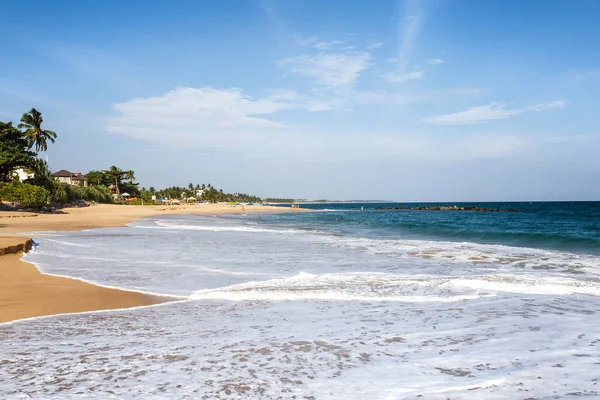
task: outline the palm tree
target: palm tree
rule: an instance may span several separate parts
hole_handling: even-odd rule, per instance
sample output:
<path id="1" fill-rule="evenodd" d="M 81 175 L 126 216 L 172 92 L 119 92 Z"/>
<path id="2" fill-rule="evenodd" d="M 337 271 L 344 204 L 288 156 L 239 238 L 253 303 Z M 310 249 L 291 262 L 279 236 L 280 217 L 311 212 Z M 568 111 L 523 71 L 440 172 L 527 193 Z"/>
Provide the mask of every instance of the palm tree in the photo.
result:
<path id="1" fill-rule="evenodd" d="M 133 184 L 134 179 L 135 181 L 134 171 L 130 170 L 126 171 L 124 171 L 126 179 L 129 179 L 129 183 L 132 184 Z"/>
<path id="2" fill-rule="evenodd" d="M 18 126 L 19 129 L 25 129 L 24 133 L 27 137 L 29 141 L 29 148 L 35 146 L 36 154 L 40 151 L 47 151 L 47 141 L 54 143 L 57 136 L 55 132 L 43 129 L 41 127 L 43 120 L 41 113 L 33 107 L 28 113 L 24 113 L 20 120 L 21 122 Z"/>

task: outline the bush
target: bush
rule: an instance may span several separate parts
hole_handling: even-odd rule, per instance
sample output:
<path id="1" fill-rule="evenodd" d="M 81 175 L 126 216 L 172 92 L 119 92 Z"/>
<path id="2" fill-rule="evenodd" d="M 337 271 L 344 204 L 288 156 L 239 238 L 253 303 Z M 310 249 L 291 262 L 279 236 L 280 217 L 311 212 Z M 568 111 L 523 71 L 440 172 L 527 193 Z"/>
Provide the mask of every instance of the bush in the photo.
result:
<path id="1" fill-rule="evenodd" d="M 49 192 L 45 189 L 41 187 L 28 184 L 23 184 L 16 180 L 9 182 L 0 182 L 0 199 L 17 203 L 24 207 L 41 207 L 47 203 L 49 196 Z"/>
<path id="2" fill-rule="evenodd" d="M 112 196 L 110 191 L 107 187 L 103 186 L 93 186 L 83 187 L 67 185 L 64 185 L 67 197 L 69 201 L 83 200 L 104 203 L 112 203 Z"/>
<path id="3" fill-rule="evenodd" d="M 57 203 L 66 203 L 68 200 L 68 196 L 63 184 L 56 180 L 52 179 L 48 180 L 44 186 L 50 193 L 50 202 Z"/>

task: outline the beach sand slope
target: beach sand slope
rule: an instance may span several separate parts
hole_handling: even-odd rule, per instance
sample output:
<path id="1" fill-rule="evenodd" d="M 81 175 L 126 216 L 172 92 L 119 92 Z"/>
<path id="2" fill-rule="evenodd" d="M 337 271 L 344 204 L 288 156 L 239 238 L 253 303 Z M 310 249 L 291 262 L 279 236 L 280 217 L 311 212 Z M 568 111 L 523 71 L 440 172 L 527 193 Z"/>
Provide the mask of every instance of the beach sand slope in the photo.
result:
<path id="1" fill-rule="evenodd" d="M 291 208 L 247 206 L 243 208 L 226 205 L 183 206 L 174 207 L 106 205 L 97 205 L 92 207 L 63 209 L 59 214 L 44 214 L 9 212 L 0 212 L 0 243 L 0 323 L 26 318 L 57 314 L 147 306 L 180 299 L 179 298 L 158 296 L 141 293 L 98 286 L 77 279 L 43 274 L 32 264 L 20 260 L 22 253 L 31 247 L 31 239 L 24 232 L 79 230 L 96 228 L 124 226 L 139 217 L 172 214 L 214 214 L 252 212 L 274 212 L 299 211 Z"/>

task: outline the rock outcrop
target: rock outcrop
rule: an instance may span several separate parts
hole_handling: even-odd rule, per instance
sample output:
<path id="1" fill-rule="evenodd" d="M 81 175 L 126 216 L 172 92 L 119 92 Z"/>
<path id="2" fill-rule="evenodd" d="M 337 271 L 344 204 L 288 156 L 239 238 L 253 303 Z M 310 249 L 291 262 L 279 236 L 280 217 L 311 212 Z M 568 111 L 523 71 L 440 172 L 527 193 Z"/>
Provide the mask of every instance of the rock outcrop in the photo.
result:
<path id="1" fill-rule="evenodd" d="M 465 211 L 488 212 L 521 212 L 517 209 L 495 209 L 482 207 L 472 206 L 445 206 L 437 205 L 439 206 L 417 207 L 402 206 L 386 207 L 377 207 L 376 210 L 408 210 L 431 211 Z"/>
<path id="2" fill-rule="evenodd" d="M 19 237 L 0 237 L 0 256 L 7 254 L 10 254 L 23 252 L 27 252 L 31 249 L 33 245 L 33 241 L 31 238 Z"/>

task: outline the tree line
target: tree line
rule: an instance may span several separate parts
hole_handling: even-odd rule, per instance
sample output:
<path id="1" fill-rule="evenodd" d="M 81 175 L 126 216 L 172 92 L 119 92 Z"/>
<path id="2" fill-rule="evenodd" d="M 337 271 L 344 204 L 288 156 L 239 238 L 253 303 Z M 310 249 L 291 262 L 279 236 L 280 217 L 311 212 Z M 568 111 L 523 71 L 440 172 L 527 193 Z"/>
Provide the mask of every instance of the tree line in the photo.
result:
<path id="1" fill-rule="evenodd" d="M 260 197 L 243 193 L 226 193 L 222 189 L 218 189 L 209 183 L 207 184 L 195 184 L 190 183 L 187 187 L 173 186 L 158 190 L 153 187 L 147 188 L 142 188 L 140 195 L 143 200 L 148 201 L 154 196 L 158 199 L 183 199 L 194 198 L 199 201 L 216 202 L 236 202 L 259 203 L 263 201 Z"/>
<path id="2" fill-rule="evenodd" d="M 39 158 L 39 152 L 48 150 L 48 144 L 55 143 L 58 135 L 53 130 L 44 129 L 42 113 L 33 107 L 29 112 L 23 114 L 17 127 L 11 122 L 0 122 L 0 202 L 5 201 L 16 203 L 26 207 L 40 207 L 48 203 L 62 204 L 82 200 L 108 203 L 125 193 L 151 203 L 153 198 L 159 199 L 185 199 L 194 198 L 199 201 L 218 202 L 237 202 L 258 203 L 264 201 L 259 196 L 242 193 L 227 193 L 211 184 L 190 184 L 186 187 L 173 186 L 158 190 L 153 187 L 140 189 L 135 177 L 134 171 L 120 168 L 114 165 L 105 170 L 93 170 L 85 174 L 88 182 L 87 187 L 62 184 L 55 178 L 46 162 Z M 15 173 L 19 168 L 29 173 L 30 176 L 21 183 Z M 271 202 L 293 202 L 293 199 L 264 199 Z"/>

